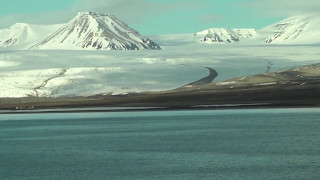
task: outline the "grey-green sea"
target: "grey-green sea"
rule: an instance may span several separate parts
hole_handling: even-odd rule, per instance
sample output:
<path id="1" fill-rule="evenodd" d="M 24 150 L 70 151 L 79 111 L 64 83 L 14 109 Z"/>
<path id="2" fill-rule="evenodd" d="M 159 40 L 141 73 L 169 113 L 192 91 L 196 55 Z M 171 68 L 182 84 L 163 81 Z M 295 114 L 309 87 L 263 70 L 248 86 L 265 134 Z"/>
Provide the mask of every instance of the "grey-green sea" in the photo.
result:
<path id="1" fill-rule="evenodd" d="M 24 114 L 0 115 L 0 180 L 30 179 L 49 180 L 76 179 L 91 179 L 95 180 L 110 179 L 220 179 L 309 179 L 320 179 L 320 109 L 267 109 L 233 110 L 170 111 L 79 113 Z"/>

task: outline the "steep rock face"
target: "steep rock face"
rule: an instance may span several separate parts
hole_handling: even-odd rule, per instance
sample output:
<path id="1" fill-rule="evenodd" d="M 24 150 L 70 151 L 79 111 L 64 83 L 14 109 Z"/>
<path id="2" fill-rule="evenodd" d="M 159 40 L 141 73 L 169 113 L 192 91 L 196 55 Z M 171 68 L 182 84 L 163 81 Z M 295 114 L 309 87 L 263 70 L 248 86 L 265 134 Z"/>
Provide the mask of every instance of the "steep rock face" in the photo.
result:
<path id="1" fill-rule="evenodd" d="M 265 36 L 265 43 L 277 43 L 281 44 L 286 43 L 315 43 L 320 42 L 320 15 L 318 12 L 317 14 L 313 14 L 301 16 L 297 16 L 289 18 L 280 22 L 264 28 L 258 31 L 260 34 Z"/>
<path id="2" fill-rule="evenodd" d="M 134 30 L 124 23 L 112 15 L 106 15 L 89 12 L 80 12 L 77 16 L 64 26 L 54 33 L 38 43 L 30 49 L 72 49 L 79 50 L 83 49 L 90 50 L 130 50 L 153 49 L 161 49 L 158 45 L 149 39 L 140 35 L 137 31 Z"/>
<path id="3" fill-rule="evenodd" d="M 28 24 L 20 23 L 19 23 L 12 25 L 10 28 L 6 29 L 0 30 L 0 46 L 7 47 L 21 43 L 25 42 L 27 38 L 28 32 L 30 28 L 29 28 Z"/>
<path id="4" fill-rule="evenodd" d="M 235 29 L 217 28 L 214 28 L 210 29 L 194 34 L 194 38 L 197 40 L 201 42 L 212 43 L 234 43 L 239 42 L 244 39 L 248 39 L 253 38 L 255 37 L 257 33 L 256 32 L 254 29 Z"/>

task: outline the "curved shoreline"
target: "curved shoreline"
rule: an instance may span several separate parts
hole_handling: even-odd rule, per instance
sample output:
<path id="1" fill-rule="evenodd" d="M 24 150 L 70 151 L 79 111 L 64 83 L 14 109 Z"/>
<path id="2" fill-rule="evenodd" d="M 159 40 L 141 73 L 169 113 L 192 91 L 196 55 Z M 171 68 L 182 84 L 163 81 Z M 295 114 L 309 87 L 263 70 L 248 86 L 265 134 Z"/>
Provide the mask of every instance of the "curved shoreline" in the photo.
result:
<path id="1" fill-rule="evenodd" d="M 215 80 L 218 75 L 218 73 L 215 69 L 208 67 L 203 67 L 209 70 L 209 75 L 196 81 L 190 83 L 183 86 L 181 87 L 184 88 L 190 86 L 202 86 L 213 82 L 214 78 Z"/>

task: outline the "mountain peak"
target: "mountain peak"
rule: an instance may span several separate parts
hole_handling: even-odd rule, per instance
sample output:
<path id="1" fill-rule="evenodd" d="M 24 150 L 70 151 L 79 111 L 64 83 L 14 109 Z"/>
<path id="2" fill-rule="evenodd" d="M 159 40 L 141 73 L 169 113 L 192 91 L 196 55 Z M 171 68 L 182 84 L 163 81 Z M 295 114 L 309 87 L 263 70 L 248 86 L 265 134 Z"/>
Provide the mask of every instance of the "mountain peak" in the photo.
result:
<path id="1" fill-rule="evenodd" d="M 31 48 L 32 49 L 70 49 L 105 50 L 129 50 L 152 49 L 160 49 L 160 47 L 149 39 L 140 35 L 138 32 L 131 28 L 126 24 L 115 17 L 116 16 L 110 15 L 100 14 L 92 12 L 79 12 L 78 15 L 63 27 L 53 34 Z"/>
<path id="2" fill-rule="evenodd" d="M 260 30 L 260 34 L 264 34 L 268 37 L 264 40 L 266 44 L 267 43 L 300 43 L 304 44 L 305 43 L 315 43 L 319 42 L 320 30 L 320 13 L 313 13 L 309 14 L 291 17 L 279 22 L 272 25 L 266 27 Z"/>
<path id="3" fill-rule="evenodd" d="M 28 29 L 29 25 L 25 23 L 17 23 L 13 25 L 6 29 L 0 30 L 0 46 L 7 47 L 14 45 L 15 45 L 24 41 L 27 39 L 28 31 L 29 31 Z"/>
<path id="4" fill-rule="evenodd" d="M 237 29 L 219 28 L 212 28 L 196 33 L 194 36 L 194 38 L 200 39 L 200 42 L 213 43 L 232 43 L 241 41 L 243 39 L 247 39 L 254 38 L 256 35 L 257 34 L 255 29 Z"/>
<path id="5" fill-rule="evenodd" d="M 12 27 L 25 27 L 30 25 L 26 23 L 25 23 L 16 23 L 11 26 Z"/>
<path id="6" fill-rule="evenodd" d="M 78 15 L 89 15 L 93 14 L 93 12 L 78 12 Z"/>
<path id="7" fill-rule="evenodd" d="M 103 16 L 112 17 L 116 17 L 114 15 L 101 13 L 91 12 L 78 12 L 76 17 L 87 16 L 96 17 Z"/>
<path id="8" fill-rule="evenodd" d="M 94 15 L 99 15 L 110 16 L 107 14 L 102 14 L 94 12 L 78 12 L 77 16 L 89 15 L 93 16 Z"/>

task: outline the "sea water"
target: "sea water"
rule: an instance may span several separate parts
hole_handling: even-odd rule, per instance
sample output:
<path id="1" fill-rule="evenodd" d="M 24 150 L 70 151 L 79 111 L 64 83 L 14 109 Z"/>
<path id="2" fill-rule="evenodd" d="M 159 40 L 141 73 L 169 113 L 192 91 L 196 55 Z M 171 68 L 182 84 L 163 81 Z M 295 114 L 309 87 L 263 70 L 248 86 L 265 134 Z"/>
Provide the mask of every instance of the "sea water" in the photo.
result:
<path id="1" fill-rule="evenodd" d="M 105 113 L 85 113 L 9 115 L 0 115 L 0 180 L 13 179 L 99 179 L 300 179 L 320 179 L 320 109 L 257 109 L 255 110 L 227 110 L 205 111 L 169 111 Z"/>

